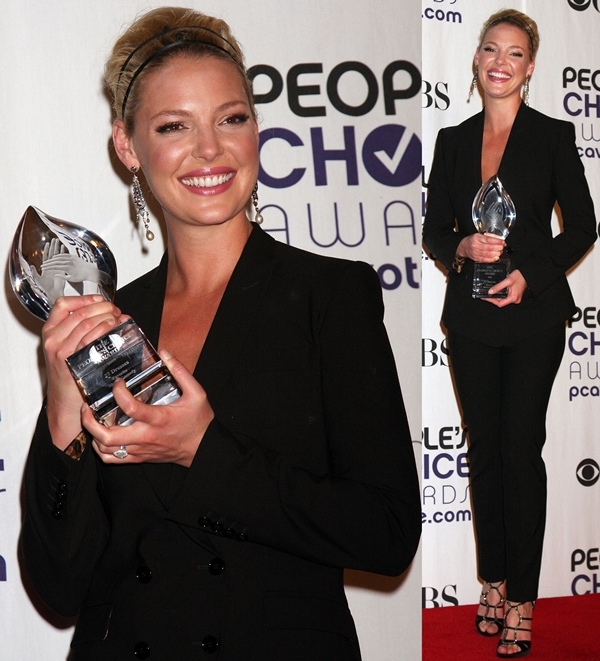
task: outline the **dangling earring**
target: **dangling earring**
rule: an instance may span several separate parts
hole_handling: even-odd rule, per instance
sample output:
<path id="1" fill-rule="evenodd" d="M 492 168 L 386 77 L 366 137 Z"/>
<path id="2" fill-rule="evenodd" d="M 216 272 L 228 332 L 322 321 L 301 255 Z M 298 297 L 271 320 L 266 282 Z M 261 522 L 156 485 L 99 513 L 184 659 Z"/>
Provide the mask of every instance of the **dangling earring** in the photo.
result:
<path id="1" fill-rule="evenodd" d="M 523 92 L 523 100 L 526 105 L 529 106 L 529 86 L 530 78 L 531 77 L 527 76 L 525 82 Z"/>
<path id="2" fill-rule="evenodd" d="M 478 80 L 478 75 L 479 71 L 477 66 L 474 73 L 472 80 L 468 97 L 467 102 L 468 103 L 470 103 L 471 97 L 472 97 L 477 86 Z"/>
<path id="3" fill-rule="evenodd" d="M 150 223 L 149 213 L 146 206 L 146 202 L 143 193 L 140 182 L 137 176 L 138 167 L 134 166 L 131 166 L 130 170 L 133 174 L 133 177 L 131 189 L 138 225 L 141 223 L 144 225 L 146 238 L 149 242 L 154 239 L 155 235 L 149 227 Z"/>
<path id="4" fill-rule="evenodd" d="M 258 199 L 258 193 L 257 195 L 258 187 L 258 183 L 256 183 L 254 188 L 252 192 L 252 203 L 254 207 L 255 211 L 255 215 L 254 222 L 261 225 L 264 219 L 259 210 Z"/>

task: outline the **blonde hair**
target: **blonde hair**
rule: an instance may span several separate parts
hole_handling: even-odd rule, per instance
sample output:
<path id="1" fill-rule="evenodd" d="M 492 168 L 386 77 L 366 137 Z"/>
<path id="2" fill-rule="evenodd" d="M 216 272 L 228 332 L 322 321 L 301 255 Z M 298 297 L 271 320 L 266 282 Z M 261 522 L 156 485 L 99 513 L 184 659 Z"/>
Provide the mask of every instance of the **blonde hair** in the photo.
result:
<path id="1" fill-rule="evenodd" d="M 176 7 L 162 7 L 147 12 L 135 20 L 117 40 L 105 66 L 105 83 L 112 98 L 113 118 L 123 120 L 128 131 L 133 132 L 135 114 L 139 106 L 142 81 L 153 70 L 161 66 L 164 61 L 176 55 L 207 56 L 222 58 L 233 63 L 243 81 L 252 113 L 256 115 L 253 102 L 251 83 L 248 78 L 242 50 L 225 21 L 191 9 Z"/>
<path id="2" fill-rule="evenodd" d="M 538 28 L 535 21 L 525 14 L 513 9 L 503 9 L 491 15 L 484 24 L 481 31 L 479 41 L 479 48 L 480 48 L 488 31 L 499 24 L 506 23 L 513 25 L 519 28 L 527 34 L 529 42 L 529 50 L 531 58 L 535 58 L 539 47 L 540 39 Z"/>

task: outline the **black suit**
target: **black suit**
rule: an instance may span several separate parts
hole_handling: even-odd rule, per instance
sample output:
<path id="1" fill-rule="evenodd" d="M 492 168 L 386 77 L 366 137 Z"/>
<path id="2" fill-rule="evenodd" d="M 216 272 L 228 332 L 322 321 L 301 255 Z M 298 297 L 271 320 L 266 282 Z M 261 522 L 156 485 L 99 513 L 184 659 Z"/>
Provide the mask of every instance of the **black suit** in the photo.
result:
<path id="1" fill-rule="evenodd" d="M 517 602 L 536 599 L 545 521 L 546 475 L 541 453 L 545 440 L 545 418 L 552 385 L 564 351 L 565 322 L 576 309 L 565 274 L 586 252 L 596 237 L 594 210 L 580 157 L 575 146 L 573 124 L 552 119 L 522 104 L 517 114 L 497 174 L 516 207 L 516 224 L 507 239 L 513 269 L 520 269 L 528 285 L 521 303 L 503 308 L 472 298 L 473 261 L 467 260 L 460 274 L 452 268 L 457 247 L 463 238 L 475 232 L 472 216 L 472 203 L 482 183 L 481 169 L 484 111 L 457 126 L 439 131 L 429 182 L 428 203 L 423 235 L 427 248 L 449 271 L 442 321 L 446 325 L 453 374 L 469 435 L 470 478 L 477 535 L 479 574 L 486 581 L 507 580 L 509 598 Z M 563 233 L 552 237 L 551 214 L 556 201 L 561 207 Z"/>
<path id="2" fill-rule="evenodd" d="M 343 587 L 343 567 L 397 575 L 407 567 L 415 552 L 420 532 L 419 495 L 412 447 L 393 359 L 382 321 L 381 291 L 376 274 L 367 265 L 316 256 L 279 243 L 255 227 L 228 285 L 194 373 L 207 392 L 215 414 L 189 470 L 173 465 L 105 466 L 90 450 L 76 463 L 51 447 L 44 415 L 40 417 L 26 471 L 27 514 L 21 536 L 27 568 L 42 598 L 59 613 L 81 612 L 73 643 L 73 661 L 136 658 L 179 660 L 205 658 L 205 651 L 223 661 L 348 660 L 361 658 Z M 158 268 L 121 290 L 116 303 L 137 321 L 156 345 L 166 282 L 165 258 Z M 64 493 L 60 520 L 50 516 L 60 493 Z"/>
<path id="3" fill-rule="evenodd" d="M 451 269 L 461 239 L 476 232 L 472 218 L 472 203 L 481 185 L 481 164 L 484 112 L 475 115 L 458 126 L 439 131 L 428 185 L 429 191 L 423 237 L 428 250 L 450 271 L 442 319 L 447 328 L 494 346 L 509 345 L 530 334 L 564 321 L 573 314 L 575 307 L 565 274 L 585 253 L 596 238 L 594 210 L 582 164 L 574 143 L 574 128 L 571 123 L 550 118 L 522 104 L 515 119 L 498 172 L 501 182 L 515 204 L 516 222 L 507 239 L 512 267 L 521 271 L 528 285 L 522 303 L 501 309 L 471 297 L 473 264 L 469 259 L 459 275 Z M 556 201 L 560 205 L 563 219 L 562 233 L 552 238 L 551 214 Z"/>

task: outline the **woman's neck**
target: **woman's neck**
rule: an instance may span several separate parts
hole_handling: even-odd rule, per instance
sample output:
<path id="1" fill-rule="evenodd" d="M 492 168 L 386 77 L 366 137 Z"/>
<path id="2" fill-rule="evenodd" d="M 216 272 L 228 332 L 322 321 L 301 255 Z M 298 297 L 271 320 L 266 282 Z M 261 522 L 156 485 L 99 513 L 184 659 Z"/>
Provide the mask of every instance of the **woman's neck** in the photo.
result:
<path id="1" fill-rule="evenodd" d="M 221 286 L 224 281 L 228 281 L 242 253 L 252 229 L 250 222 L 246 218 L 217 225 L 202 227 L 186 227 L 168 228 L 168 246 L 169 258 L 167 280 L 167 294 L 193 296 Z"/>
<path id="2" fill-rule="evenodd" d="M 487 98 L 485 105 L 485 115 L 484 126 L 485 130 L 497 134 L 505 132 L 511 128 L 522 102 L 520 96 L 516 96 L 508 99 L 499 99 Z"/>

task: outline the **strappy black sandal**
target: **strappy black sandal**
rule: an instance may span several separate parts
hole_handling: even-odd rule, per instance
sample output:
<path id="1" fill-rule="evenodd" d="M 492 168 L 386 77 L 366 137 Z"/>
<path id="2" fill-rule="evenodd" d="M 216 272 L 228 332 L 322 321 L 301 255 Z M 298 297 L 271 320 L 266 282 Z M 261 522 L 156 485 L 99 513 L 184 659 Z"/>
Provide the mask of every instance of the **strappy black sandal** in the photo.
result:
<path id="1" fill-rule="evenodd" d="M 493 583 L 485 581 L 480 597 L 479 605 L 485 607 L 485 611 L 484 615 L 476 615 L 475 622 L 476 630 L 481 636 L 492 637 L 499 635 L 503 628 L 504 612 L 498 618 L 498 609 L 503 609 L 506 599 L 500 592 L 500 588 L 504 583 L 504 581 Z M 499 599 L 498 603 L 493 605 L 488 603 L 488 597 L 493 590 L 498 594 Z M 495 625 L 498 629 L 493 632 L 485 631 L 480 628 L 481 622 L 485 622 L 488 626 Z M 486 584 L 488 587 L 487 591 L 485 588 Z M 493 614 L 490 616 L 490 611 Z"/>
<path id="2" fill-rule="evenodd" d="M 514 602 L 506 601 L 507 606 L 507 610 L 505 614 L 501 638 L 499 642 L 496 654 L 501 658 L 520 658 L 526 656 L 531 650 L 531 640 L 517 640 L 517 634 L 520 631 L 524 631 L 531 632 L 531 625 L 527 627 L 520 626 L 525 622 L 531 622 L 532 618 L 523 616 L 519 608 L 528 602 Z M 517 613 L 519 620 L 516 626 L 508 626 L 506 622 L 511 609 Z M 500 652 L 499 647 L 508 645 L 514 645 L 519 648 L 519 651 L 514 653 Z M 533 602 L 533 609 L 535 606 L 535 601 Z"/>

